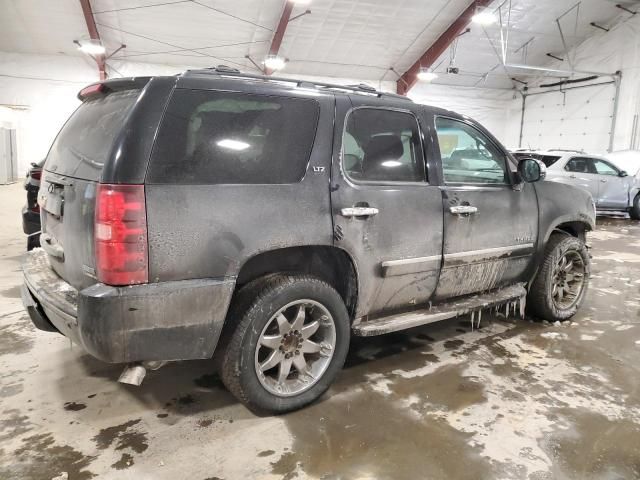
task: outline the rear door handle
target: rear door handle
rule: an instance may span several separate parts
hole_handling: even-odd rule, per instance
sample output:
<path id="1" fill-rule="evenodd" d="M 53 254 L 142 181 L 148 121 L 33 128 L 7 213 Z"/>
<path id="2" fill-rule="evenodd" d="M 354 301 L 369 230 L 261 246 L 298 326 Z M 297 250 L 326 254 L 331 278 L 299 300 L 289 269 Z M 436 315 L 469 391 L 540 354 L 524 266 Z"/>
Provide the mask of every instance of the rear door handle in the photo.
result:
<path id="1" fill-rule="evenodd" d="M 362 217 L 373 216 L 379 213 L 379 209 L 372 207 L 349 207 L 341 209 L 341 215 L 348 218 L 351 217 Z"/>
<path id="2" fill-rule="evenodd" d="M 460 206 L 451 206 L 449 209 L 452 214 L 459 215 L 468 215 L 477 213 L 478 210 L 477 207 L 469 205 L 464 205 Z"/>
<path id="3" fill-rule="evenodd" d="M 607 183 L 607 180 L 605 179 L 601 179 L 600 182 L 603 183 Z"/>
<path id="4" fill-rule="evenodd" d="M 570 175 L 569 178 L 575 179 L 577 177 L 574 175 Z"/>

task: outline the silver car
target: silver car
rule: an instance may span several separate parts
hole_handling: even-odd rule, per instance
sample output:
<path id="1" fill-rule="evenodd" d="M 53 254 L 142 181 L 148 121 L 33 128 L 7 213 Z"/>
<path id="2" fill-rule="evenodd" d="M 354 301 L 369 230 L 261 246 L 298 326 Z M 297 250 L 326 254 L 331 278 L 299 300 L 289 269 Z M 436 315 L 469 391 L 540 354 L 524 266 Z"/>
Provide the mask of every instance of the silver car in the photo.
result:
<path id="1" fill-rule="evenodd" d="M 580 187 L 590 192 L 598 211 L 627 211 L 633 219 L 640 220 L 640 152 L 635 152 L 639 161 L 627 160 L 626 156 L 617 156 L 615 152 L 609 158 L 577 151 L 555 150 L 545 151 L 517 151 L 513 154 L 518 158 L 530 157 L 543 161 L 547 167 L 546 180 Z M 627 168 L 634 168 L 628 172 Z M 621 159 L 619 163 L 617 158 Z"/>

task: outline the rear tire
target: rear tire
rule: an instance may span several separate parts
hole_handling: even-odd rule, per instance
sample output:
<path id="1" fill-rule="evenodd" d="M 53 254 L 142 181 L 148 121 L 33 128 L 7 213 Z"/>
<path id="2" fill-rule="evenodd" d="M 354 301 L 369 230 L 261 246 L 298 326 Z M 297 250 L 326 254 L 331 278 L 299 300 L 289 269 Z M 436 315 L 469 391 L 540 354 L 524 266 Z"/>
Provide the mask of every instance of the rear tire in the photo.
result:
<path id="1" fill-rule="evenodd" d="M 590 259 L 586 246 L 583 241 L 578 238 L 559 233 L 552 234 L 545 249 L 545 256 L 541 267 L 529 291 L 527 302 L 527 307 L 534 315 L 553 322 L 568 320 L 576 313 L 583 301 L 588 288 L 590 269 Z"/>
<path id="2" fill-rule="evenodd" d="M 633 205 L 629 212 L 631 219 L 636 220 L 640 220 L 640 193 L 638 194 L 637 194 L 634 200 Z"/>
<path id="3" fill-rule="evenodd" d="M 27 238 L 27 251 L 30 251 L 36 248 L 40 248 L 40 240 L 39 235 L 29 235 Z"/>
<path id="4" fill-rule="evenodd" d="M 221 370 L 223 383 L 231 393 L 250 409 L 259 413 L 282 413 L 298 409 L 314 401 L 327 390 L 344 364 L 349 345 L 350 323 L 347 310 L 341 297 L 328 283 L 308 275 L 275 275 L 249 288 L 248 293 L 238 295 L 238 300 L 244 304 L 234 308 L 240 320 L 226 348 Z"/>

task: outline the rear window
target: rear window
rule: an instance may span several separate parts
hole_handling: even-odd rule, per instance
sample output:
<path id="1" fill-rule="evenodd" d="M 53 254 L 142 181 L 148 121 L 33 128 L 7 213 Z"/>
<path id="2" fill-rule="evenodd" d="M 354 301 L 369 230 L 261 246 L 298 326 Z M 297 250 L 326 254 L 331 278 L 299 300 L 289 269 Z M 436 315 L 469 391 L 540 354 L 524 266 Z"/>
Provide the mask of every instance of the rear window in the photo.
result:
<path id="1" fill-rule="evenodd" d="M 546 155 L 540 155 L 539 158 L 547 167 L 549 167 L 555 163 L 561 158 L 560 156 Z"/>
<path id="2" fill-rule="evenodd" d="M 98 181 L 105 162 L 130 110 L 138 97 L 140 90 L 127 90 L 87 100 L 75 111 L 59 133 L 50 150 L 46 162 L 46 169 L 64 175 Z"/>
<path id="3" fill-rule="evenodd" d="M 285 184 L 298 182 L 304 177 L 318 122 L 319 106 L 315 100 L 289 97 L 213 91 L 177 89 L 174 93 L 164 117 L 154 149 L 147 182 L 154 183 L 201 184 Z"/>

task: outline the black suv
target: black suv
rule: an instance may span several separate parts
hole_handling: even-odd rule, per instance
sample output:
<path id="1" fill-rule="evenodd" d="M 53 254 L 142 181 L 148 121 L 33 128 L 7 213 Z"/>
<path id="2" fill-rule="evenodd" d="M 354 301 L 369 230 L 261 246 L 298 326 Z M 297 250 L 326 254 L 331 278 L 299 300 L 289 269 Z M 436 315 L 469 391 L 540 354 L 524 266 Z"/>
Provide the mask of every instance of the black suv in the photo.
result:
<path id="1" fill-rule="evenodd" d="M 362 86 L 343 86 L 250 75 L 220 67 L 172 76 L 110 80 L 87 87 L 78 94 L 82 104 L 63 127 L 47 156 L 39 197 L 42 223 L 41 248 L 26 254 L 23 301 L 38 329 L 60 332 L 103 361 L 128 363 L 122 380 L 139 384 L 146 369 L 167 361 L 221 357 L 221 376 L 228 389 L 252 409 L 274 412 L 293 410 L 313 401 L 327 389 L 343 365 L 351 337 L 383 334 L 498 306 L 527 308 L 535 315 L 554 321 L 572 317 L 586 294 L 590 261 L 585 246 L 585 232 L 594 228 L 595 210 L 587 192 L 551 182 L 531 183 L 544 177 L 544 164 L 531 158 L 517 163 L 488 131 L 467 117 Z"/>

